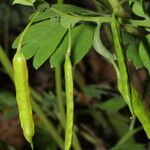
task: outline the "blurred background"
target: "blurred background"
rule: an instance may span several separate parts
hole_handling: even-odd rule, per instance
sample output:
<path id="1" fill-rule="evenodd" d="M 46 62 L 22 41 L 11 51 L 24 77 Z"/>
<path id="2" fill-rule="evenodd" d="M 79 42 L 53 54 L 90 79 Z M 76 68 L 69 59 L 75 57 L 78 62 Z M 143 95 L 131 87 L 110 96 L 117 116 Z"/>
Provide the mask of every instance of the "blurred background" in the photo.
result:
<path id="1" fill-rule="evenodd" d="M 80 147 L 84 150 L 106 150 L 112 148 L 128 131 L 130 124 L 130 113 L 122 98 L 118 92 L 116 82 L 116 76 L 114 68 L 97 53 L 92 48 L 89 52 L 78 65 L 74 66 L 74 78 L 75 116 L 74 121 L 75 125 L 75 129 L 78 139 Z M 18 113 L 15 96 L 15 90 L 14 85 L 6 72 L 6 70 L 0 63 L 0 150 L 26 150 L 30 149 L 29 144 L 24 139 L 18 118 Z M 53 124 L 62 139 L 64 139 L 64 133 L 60 125 L 57 105 L 55 85 L 55 74 L 54 69 L 50 67 L 49 62 L 47 62 L 36 71 L 32 66 L 32 59 L 28 60 L 29 74 L 29 79 L 31 87 L 36 91 L 35 97 L 37 97 L 36 101 L 39 105 L 46 118 Z M 8 0 L 0 0 L 0 44 L 8 58 L 12 61 L 13 56 L 16 50 L 11 48 L 13 41 L 22 31 L 28 22 L 28 17 L 34 12 L 34 8 L 20 5 L 12 5 L 12 1 Z M 35 150 L 54 150 L 59 149 L 57 143 L 49 133 L 35 112 L 34 116 L 36 132 L 33 140 L 34 142 Z M 136 84 L 142 95 L 145 103 L 147 107 L 150 107 L 150 80 L 146 69 L 141 68 L 137 70 L 129 60 L 128 64 L 131 71 L 136 82 Z M 120 149 L 125 150 L 139 150 L 150 149 L 150 144 L 143 130 L 139 128 L 140 129 L 130 136 L 130 138 L 123 143 Z M 93 10 L 97 9 L 93 0 L 84 0 L 80 1 L 76 0 L 66 0 L 65 3 L 69 3 L 78 6 Z M 103 28 L 101 32 L 102 39 L 105 45 L 109 50 L 113 47 L 109 36 L 110 26 L 106 24 Z M 64 77 L 62 73 L 62 82 L 63 96 L 65 100 L 64 85 Z M 135 126 L 136 128 L 140 127 L 141 125 L 137 120 Z M 52 0 L 46 1 L 50 4 L 57 2 Z M 150 4 L 148 0 L 146 4 L 149 9 Z M 145 33 L 141 28 L 141 32 L 144 36 Z M 101 8 L 102 11 L 109 13 L 109 10 L 105 11 Z"/>

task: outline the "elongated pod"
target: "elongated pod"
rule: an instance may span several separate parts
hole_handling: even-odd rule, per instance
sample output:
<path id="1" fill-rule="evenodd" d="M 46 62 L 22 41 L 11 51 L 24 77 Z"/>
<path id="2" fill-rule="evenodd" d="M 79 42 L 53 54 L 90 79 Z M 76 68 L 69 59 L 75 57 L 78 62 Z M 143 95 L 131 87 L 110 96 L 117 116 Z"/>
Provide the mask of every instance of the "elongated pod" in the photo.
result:
<path id="1" fill-rule="evenodd" d="M 14 76 L 14 80 L 16 92 L 16 96 L 18 107 L 19 112 L 19 116 L 23 133 L 26 139 L 30 144 L 33 150 L 32 138 L 34 134 L 34 125 L 32 113 L 32 110 L 30 102 L 29 86 L 28 81 L 28 71 L 27 67 L 26 60 L 23 54 L 20 51 L 16 53 L 13 59 Z"/>
<path id="2" fill-rule="evenodd" d="M 66 97 L 66 124 L 65 139 L 65 150 L 69 150 L 71 146 L 72 138 L 73 122 L 74 107 L 73 94 L 73 80 L 72 69 L 72 65 L 70 59 L 70 57 L 68 56 L 66 56 L 64 68 L 65 70 L 65 77 Z"/>
<path id="3" fill-rule="evenodd" d="M 116 71 L 117 73 L 118 84 L 118 88 L 122 96 L 128 105 L 131 113 L 132 115 L 133 117 L 134 115 L 134 114 L 131 101 L 131 96 L 129 82 L 130 82 L 129 79 L 127 66 L 126 62 L 126 58 L 124 50 L 122 46 L 122 40 L 120 30 L 120 26 L 115 14 L 115 12 L 114 11 L 112 18 L 111 24 L 111 28 L 112 30 L 114 43 L 115 49 L 118 65 L 118 71 Z"/>
<path id="4" fill-rule="evenodd" d="M 136 116 L 143 126 L 144 129 L 146 133 L 148 138 L 150 139 L 150 113 L 147 109 L 142 102 L 139 94 L 135 87 L 131 84 L 132 100 L 133 109 Z"/>

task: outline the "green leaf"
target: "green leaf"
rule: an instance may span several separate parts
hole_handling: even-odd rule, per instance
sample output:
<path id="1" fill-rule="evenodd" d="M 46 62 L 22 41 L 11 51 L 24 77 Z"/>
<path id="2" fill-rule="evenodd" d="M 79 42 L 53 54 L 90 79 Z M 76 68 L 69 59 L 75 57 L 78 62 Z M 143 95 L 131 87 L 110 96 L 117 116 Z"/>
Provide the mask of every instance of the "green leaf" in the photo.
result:
<path id="1" fill-rule="evenodd" d="M 57 67 L 62 65 L 64 61 L 66 52 L 68 48 L 68 40 L 69 42 L 68 32 L 65 37 L 63 39 L 59 46 L 58 48 L 57 46 L 57 48 L 50 58 L 50 61 L 51 67 Z M 72 29 L 71 30 L 71 35 L 73 36 L 76 32 L 73 30 L 77 30 L 77 27 L 76 27 Z"/>
<path id="2" fill-rule="evenodd" d="M 110 62 L 114 62 L 115 58 L 116 59 L 114 55 L 105 48 L 100 38 L 100 30 L 101 24 L 98 24 L 95 30 L 93 41 L 93 45 L 94 49 L 108 61 Z"/>
<path id="3" fill-rule="evenodd" d="M 139 54 L 143 63 L 147 70 L 148 70 L 150 76 L 150 34 L 148 34 L 148 35 L 144 37 L 142 41 L 140 42 L 139 49 Z"/>
<path id="4" fill-rule="evenodd" d="M 43 11 L 49 8 L 50 8 L 50 7 L 49 3 L 43 0 L 36 0 L 36 2 L 34 4 L 34 8 L 37 9 L 37 10 L 42 12 Z"/>
<path id="5" fill-rule="evenodd" d="M 106 93 L 105 92 L 102 88 L 101 89 L 99 85 L 87 85 L 89 86 L 84 86 L 83 89 L 82 89 L 85 95 L 90 97 L 97 98 L 101 98 L 102 94 Z"/>
<path id="6" fill-rule="evenodd" d="M 128 45 L 131 41 L 132 42 L 133 39 L 135 39 L 132 35 L 124 31 L 121 32 L 122 39 L 124 46 Z"/>
<path id="7" fill-rule="evenodd" d="M 30 27 L 27 31 L 24 38 L 22 45 L 23 45 L 22 50 L 22 51 L 26 58 L 27 59 L 31 58 L 34 54 L 35 55 L 34 57 L 33 64 L 35 68 L 37 68 L 41 66 L 55 50 L 60 42 L 62 38 L 65 34 L 67 30 L 62 27 L 58 22 L 54 20 L 54 21 L 47 20 L 35 24 Z M 12 47 L 15 48 L 17 47 L 20 36 L 14 42 Z"/>
<path id="8" fill-rule="evenodd" d="M 127 47 L 126 53 L 128 60 L 132 61 L 136 68 L 137 69 L 143 67 L 143 64 L 139 55 L 139 50 L 138 48 L 139 44 L 139 40 L 138 40 L 130 34 L 123 32 L 122 37 L 124 46 Z"/>
<path id="9" fill-rule="evenodd" d="M 137 15 L 138 16 L 145 18 L 146 16 L 142 6 L 142 2 L 139 1 L 135 1 L 134 3 L 133 1 L 132 8 L 133 13 Z"/>
<path id="10" fill-rule="evenodd" d="M 62 39 L 65 33 L 66 33 L 66 29 L 65 29 L 59 24 L 55 24 L 55 27 L 51 30 L 45 35 L 44 39 L 39 39 L 42 40 L 37 42 L 41 42 L 40 43 L 38 47 L 38 50 L 35 55 L 33 61 L 33 65 L 36 69 L 40 67 L 50 56 L 55 50 Z"/>
<path id="11" fill-rule="evenodd" d="M 49 20 L 46 21 L 44 21 L 31 26 L 27 31 L 24 37 L 23 44 L 22 42 L 23 48 L 22 46 L 22 51 L 26 58 L 27 59 L 31 58 L 37 51 L 41 43 L 42 44 L 45 40 L 47 41 L 47 38 L 46 40 L 45 38 L 46 35 L 53 30 L 53 28 L 58 24 L 54 22 L 50 22 Z M 17 48 L 17 46 L 19 41 L 20 35 L 14 42 L 12 46 L 13 48 Z"/>
<path id="12" fill-rule="evenodd" d="M 101 98 L 102 95 L 107 95 L 111 94 L 109 95 L 114 94 L 110 91 L 110 87 L 106 85 L 100 84 L 102 85 L 96 84 L 91 84 L 93 85 L 89 85 L 82 87 L 82 89 L 85 95 L 91 97 L 100 99 L 98 98 Z"/>
<path id="13" fill-rule="evenodd" d="M 144 67 L 143 66 L 143 64 L 139 55 L 138 48 L 136 44 L 129 44 L 128 48 L 127 49 L 127 58 L 131 61 L 132 61 L 136 68 L 137 69 Z"/>
<path id="14" fill-rule="evenodd" d="M 54 12 L 51 8 L 49 8 L 43 11 L 40 11 L 38 16 L 35 18 L 34 22 L 36 22 L 43 21 L 43 20 L 56 18 L 57 19 L 58 18 L 58 14 Z M 35 13 L 38 13 L 36 12 L 32 14 L 29 18 L 31 21 L 32 17 L 34 17 Z"/>
<path id="15" fill-rule="evenodd" d="M 90 25 L 86 24 L 85 25 L 81 25 L 80 29 L 76 35 L 76 36 L 73 37 L 72 42 L 72 52 L 71 56 L 72 60 L 72 63 L 75 64 L 79 63 L 81 60 L 87 53 L 90 49 L 92 45 L 93 36 L 94 32 L 94 27 Z"/>
<path id="16" fill-rule="evenodd" d="M 33 6 L 33 3 L 36 1 L 34 0 L 14 0 L 13 3 L 14 4 L 20 4 L 29 6 Z"/>
<path id="17" fill-rule="evenodd" d="M 77 26 L 71 29 L 71 41 L 72 45 L 71 56 L 73 64 L 77 64 L 86 54 L 90 48 L 92 43 L 92 37 L 94 30 L 92 26 L 87 24 L 83 24 L 78 26 Z M 66 50 L 67 52 L 68 47 L 68 43 L 69 39 L 68 38 L 68 34 L 66 34 L 66 35 L 59 46 L 51 57 L 50 60 L 50 64 L 54 67 L 60 66 L 64 61 Z"/>
<path id="18" fill-rule="evenodd" d="M 60 18 L 60 22 L 63 27 L 69 29 L 69 28 L 74 26 L 78 21 L 79 23 L 79 20 L 75 18 L 72 18 L 65 16 L 62 15 Z"/>
<path id="19" fill-rule="evenodd" d="M 122 109 L 122 108 L 126 106 L 126 104 L 124 100 L 120 97 L 116 96 L 116 97 L 111 98 L 108 100 L 102 103 L 101 103 L 98 105 L 96 106 L 103 110 L 107 111 L 108 112 L 117 112 Z"/>
<path id="20" fill-rule="evenodd" d="M 23 40 L 22 47 L 23 45 L 23 48 L 27 45 L 25 44 L 32 43 L 32 41 L 36 41 L 38 37 L 40 40 L 41 36 L 43 38 L 47 32 L 53 28 L 54 26 L 55 28 L 56 23 L 54 22 L 50 22 L 50 20 L 45 20 L 47 21 L 43 21 L 35 24 L 29 27 L 28 30 L 27 30 Z M 15 40 L 12 45 L 12 48 L 17 48 L 21 33 Z M 27 57 L 28 59 L 28 56 Z"/>

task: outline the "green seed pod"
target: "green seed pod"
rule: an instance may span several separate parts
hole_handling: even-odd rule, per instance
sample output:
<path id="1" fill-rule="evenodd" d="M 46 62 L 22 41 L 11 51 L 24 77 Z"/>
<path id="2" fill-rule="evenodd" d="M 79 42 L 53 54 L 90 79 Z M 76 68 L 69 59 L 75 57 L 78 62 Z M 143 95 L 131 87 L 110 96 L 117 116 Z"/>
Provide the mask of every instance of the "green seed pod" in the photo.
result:
<path id="1" fill-rule="evenodd" d="M 150 139 L 150 114 L 149 112 L 142 102 L 139 94 L 135 87 L 131 84 L 132 99 L 133 109 L 136 116 L 143 126 L 144 129 L 146 133 L 148 138 Z"/>
<path id="2" fill-rule="evenodd" d="M 134 115 L 133 110 L 131 102 L 131 96 L 129 83 L 129 79 L 127 66 L 126 61 L 126 57 L 124 53 L 124 49 L 122 47 L 122 40 L 120 32 L 120 26 L 115 14 L 115 12 L 113 12 L 112 20 L 111 23 L 111 27 L 113 35 L 115 49 L 118 65 L 118 70 L 116 70 L 117 74 L 118 82 L 118 88 L 122 96 L 128 105 L 131 113 L 132 115 L 133 117 Z"/>
<path id="3" fill-rule="evenodd" d="M 69 150 L 71 146 L 72 141 L 72 137 L 73 123 L 74 106 L 73 95 L 73 82 L 72 67 L 71 62 L 69 56 L 66 56 L 64 68 L 65 70 L 65 84 L 66 90 L 65 88 L 66 94 L 66 108 L 67 106 L 66 111 L 66 124 L 65 139 L 65 148 L 63 149 L 68 150 Z"/>
<path id="4" fill-rule="evenodd" d="M 24 56 L 21 52 L 17 52 L 14 57 L 13 60 L 14 76 L 14 80 L 16 92 L 16 96 L 19 112 L 19 116 L 23 133 L 26 139 L 30 144 L 33 150 L 32 136 L 33 137 L 34 135 L 34 123 L 32 114 L 32 110 L 30 102 L 29 86 L 28 81 L 28 72 L 26 60 Z"/>

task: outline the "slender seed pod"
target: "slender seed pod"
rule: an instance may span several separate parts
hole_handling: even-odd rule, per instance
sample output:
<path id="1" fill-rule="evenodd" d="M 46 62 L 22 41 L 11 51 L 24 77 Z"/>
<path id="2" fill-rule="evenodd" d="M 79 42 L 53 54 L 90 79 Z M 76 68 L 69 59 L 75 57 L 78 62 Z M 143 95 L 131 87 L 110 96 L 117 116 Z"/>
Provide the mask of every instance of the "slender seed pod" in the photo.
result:
<path id="1" fill-rule="evenodd" d="M 148 138 L 150 139 L 150 114 L 149 112 L 142 102 L 139 94 L 135 87 L 131 84 L 132 100 L 133 109 L 136 116 L 139 120 L 143 126 L 144 129 L 146 133 Z"/>
<path id="2" fill-rule="evenodd" d="M 65 139 L 65 150 L 69 150 L 71 146 L 72 138 L 73 122 L 74 107 L 73 92 L 73 82 L 72 67 L 70 59 L 70 58 L 67 54 L 65 61 L 64 67 L 65 73 L 65 80 L 66 90 L 65 88 L 66 92 L 66 124 Z"/>
<path id="3" fill-rule="evenodd" d="M 122 96 L 128 105 L 131 113 L 132 115 L 133 117 L 134 115 L 134 114 L 131 101 L 132 101 L 131 98 L 130 88 L 129 83 L 129 79 L 127 65 L 125 59 L 126 55 L 125 57 L 124 51 L 121 44 L 122 42 L 120 31 L 120 26 L 116 17 L 115 12 L 113 12 L 112 20 L 111 23 L 111 27 L 113 35 L 115 49 L 118 65 L 119 72 L 115 71 L 117 72 L 118 84 L 118 89 L 120 92 Z"/>
<path id="4" fill-rule="evenodd" d="M 32 113 L 32 110 L 30 102 L 29 86 L 28 81 L 28 71 L 27 67 L 26 60 L 23 54 L 20 51 L 16 53 L 13 59 L 14 76 L 14 80 L 16 92 L 16 96 L 19 112 L 19 116 L 23 133 L 26 139 L 30 144 L 32 149 L 33 149 L 32 136 L 33 138 L 34 132 L 34 125 Z"/>

